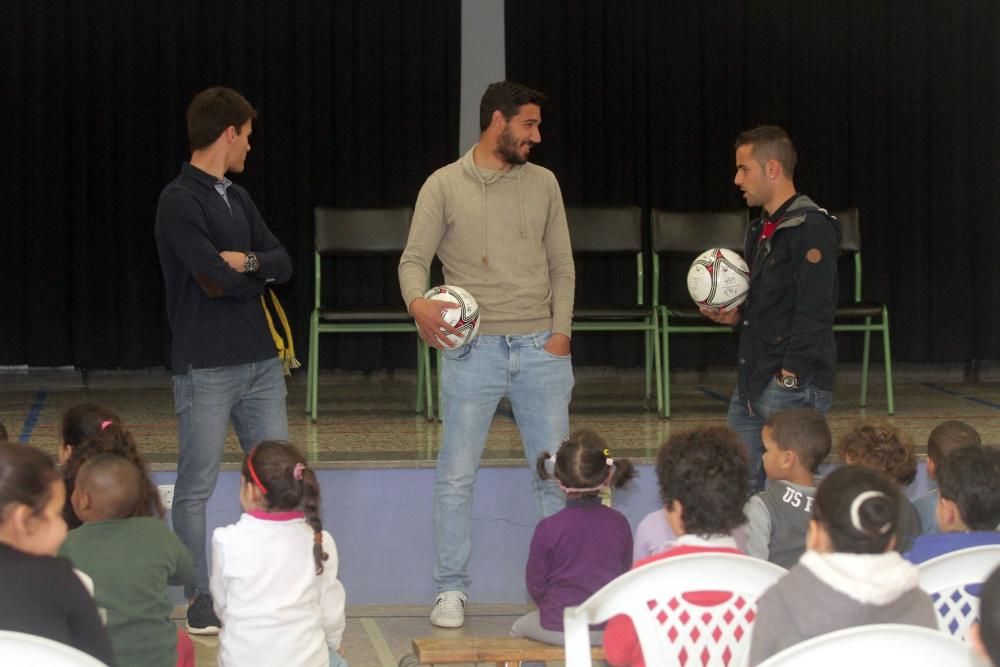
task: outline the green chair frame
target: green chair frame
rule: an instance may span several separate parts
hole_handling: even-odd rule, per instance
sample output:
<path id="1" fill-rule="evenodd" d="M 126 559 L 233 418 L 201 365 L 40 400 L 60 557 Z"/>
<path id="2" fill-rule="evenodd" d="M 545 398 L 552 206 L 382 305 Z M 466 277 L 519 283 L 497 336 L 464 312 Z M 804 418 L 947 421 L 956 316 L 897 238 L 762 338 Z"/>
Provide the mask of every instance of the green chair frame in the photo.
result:
<path id="1" fill-rule="evenodd" d="M 410 207 L 372 209 L 353 209 L 317 207 L 314 211 L 315 233 L 314 262 L 314 306 L 311 313 L 307 375 L 306 411 L 314 423 L 317 419 L 318 393 L 319 339 L 321 334 L 341 333 L 416 333 L 416 327 L 401 301 L 398 307 L 329 307 L 324 305 L 322 297 L 322 261 L 335 261 L 336 256 L 400 256 L 406 245 L 412 212 Z M 430 350 L 416 335 L 417 367 L 417 382 L 416 413 L 424 412 L 429 420 L 433 414 L 433 398 L 430 388 Z"/>
<path id="2" fill-rule="evenodd" d="M 649 400 L 655 387 L 658 412 L 662 410 L 661 375 L 662 369 L 658 337 L 657 309 L 646 301 L 647 288 L 644 266 L 642 211 L 638 206 L 620 207 L 567 207 L 566 214 L 574 256 L 627 254 L 634 255 L 636 268 L 636 290 L 634 304 L 590 306 L 574 308 L 572 332 L 601 331 L 610 332 L 631 331 L 644 333 L 645 399 Z"/>
<path id="3" fill-rule="evenodd" d="M 671 334 L 732 333 L 732 328 L 711 322 L 704 317 L 692 301 L 673 304 L 660 303 L 661 281 L 666 287 L 665 278 L 661 280 L 660 255 L 683 257 L 686 266 L 699 254 L 713 246 L 734 249 L 742 255 L 749 216 L 747 209 L 710 211 L 671 211 L 652 209 L 651 216 L 653 286 L 652 291 L 653 307 L 658 310 L 663 364 L 661 393 L 663 397 L 660 412 L 661 418 L 671 418 L 670 391 L 669 343 Z"/>
<path id="4" fill-rule="evenodd" d="M 887 414 L 894 415 L 894 392 L 892 374 L 888 308 L 884 303 L 862 300 L 862 277 L 860 215 L 857 207 L 832 212 L 842 225 L 843 232 L 840 248 L 843 254 L 852 255 L 854 270 L 852 303 L 837 305 L 833 329 L 836 332 L 864 332 L 860 405 L 866 407 L 868 397 L 870 346 L 872 332 L 880 332 L 882 337 L 884 360 L 884 374 L 886 390 Z M 844 320 L 863 320 L 863 323 L 849 323 Z"/>

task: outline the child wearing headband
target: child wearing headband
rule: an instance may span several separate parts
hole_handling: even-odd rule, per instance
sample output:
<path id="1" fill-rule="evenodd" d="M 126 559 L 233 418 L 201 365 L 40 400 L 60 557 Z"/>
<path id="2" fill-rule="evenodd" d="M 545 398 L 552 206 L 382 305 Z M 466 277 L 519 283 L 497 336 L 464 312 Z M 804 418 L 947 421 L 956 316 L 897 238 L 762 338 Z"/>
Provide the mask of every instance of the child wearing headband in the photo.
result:
<path id="1" fill-rule="evenodd" d="M 120 419 L 114 412 L 95 404 L 83 403 L 70 408 L 63 416 L 61 424 L 62 441 L 57 452 L 67 493 L 63 515 L 69 529 L 73 530 L 82 524 L 71 502 L 77 474 L 81 466 L 88 460 L 100 454 L 114 454 L 129 460 L 142 474 L 142 483 L 134 508 L 128 516 L 164 518 L 165 510 L 158 492 L 150 477 L 148 464 L 140 452 L 130 432 L 125 429 Z"/>
<path id="2" fill-rule="evenodd" d="M 750 651 L 750 664 L 755 665 L 781 650 L 811 637 L 854 626 L 883 623 L 910 624 L 935 629 L 938 625 L 930 597 L 920 589 L 917 569 L 894 550 L 900 528 L 901 493 L 892 481 L 882 473 L 871 468 L 849 465 L 838 469 L 826 477 L 818 487 L 806 541 L 807 550 L 794 568 L 759 598 Z"/>
<path id="3" fill-rule="evenodd" d="M 345 626 L 345 591 L 337 578 L 338 562 L 336 547 L 331 535 L 322 529 L 320 488 L 315 474 L 296 447 L 286 442 L 263 442 L 246 454 L 243 464 L 239 499 L 245 512 L 237 523 L 216 529 L 213 534 L 210 586 L 215 612 L 222 622 L 218 659 L 220 667 L 231 665 L 281 665 L 309 667 L 332 667 L 346 665 L 338 651 Z"/>
<path id="4" fill-rule="evenodd" d="M 620 488 L 635 476 L 634 466 L 627 459 L 615 458 L 603 438 L 588 430 L 579 430 L 562 442 L 556 454 L 543 453 L 536 463 L 540 480 L 555 480 L 566 495 L 566 508 L 538 522 L 531 542 L 526 571 L 526 586 L 539 609 L 515 620 L 511 636 L 520 636 L 551 644 L 563 645 L 563 611 L 565 607 L 580 604 L 607 583 L 628 570 L 631 564 L 632 538 L 629 523 L 621 513 L 602 504 L 600 494 L 606 488 Z M 594 631 L 592 641 L 598 645 L 601 640 L 600 631 Z"/>

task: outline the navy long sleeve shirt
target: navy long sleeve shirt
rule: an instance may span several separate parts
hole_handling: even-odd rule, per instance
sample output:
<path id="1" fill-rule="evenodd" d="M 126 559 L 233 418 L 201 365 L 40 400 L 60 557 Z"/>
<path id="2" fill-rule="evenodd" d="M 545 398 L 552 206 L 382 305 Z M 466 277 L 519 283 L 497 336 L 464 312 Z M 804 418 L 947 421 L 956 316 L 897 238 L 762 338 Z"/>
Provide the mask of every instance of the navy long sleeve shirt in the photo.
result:
<path id="1" fill-rule="evenodd" d="M 166 305 L 173 338 L 171 368 L 175 374 L 185 373 L 188 369 L 236 365 L 266 360 L 277 355 L 269 332 L 259 297 L 269 285 L 286 282 L 292 274 L 291 257 L 268 228 L 246 190 L 235 184 L 229 185 L 225 200 L 216 189 L 217 178 L 185 162 L 180 173 L 161 193 L 156 216 L 155 236 L 166 289 Z M 254 252 L 259 262 L 259 270 L 252 274 L 240 273 L 229 266 L 220 255 L 222 251 Z"/>

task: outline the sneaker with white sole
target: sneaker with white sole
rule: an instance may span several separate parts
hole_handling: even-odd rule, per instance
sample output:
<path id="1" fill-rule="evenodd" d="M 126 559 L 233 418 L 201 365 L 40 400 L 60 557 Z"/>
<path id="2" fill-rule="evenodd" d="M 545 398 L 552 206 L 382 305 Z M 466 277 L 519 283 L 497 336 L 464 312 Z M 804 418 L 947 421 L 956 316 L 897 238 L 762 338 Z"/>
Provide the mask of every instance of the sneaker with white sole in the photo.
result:
<path id="1" fill-rule="evenodd" d="M 433 625 L 446 628 L 458 628 L 464 624 L 464 612 L 467 595 L 458 591 L 445 591 L 438 594 L 434 607 L 430 615 L 430 620 Z"/>
<path id="2" fill-rule="evenodd" d="M 220 633 L 221 624 L 214 610 L 214 604 L 211 594 L 199 592 L 196 588 L 194 597 L 187 610 L 187 622 L 186 626 L 188 634 L 205 635 L 216 635 Z"/>

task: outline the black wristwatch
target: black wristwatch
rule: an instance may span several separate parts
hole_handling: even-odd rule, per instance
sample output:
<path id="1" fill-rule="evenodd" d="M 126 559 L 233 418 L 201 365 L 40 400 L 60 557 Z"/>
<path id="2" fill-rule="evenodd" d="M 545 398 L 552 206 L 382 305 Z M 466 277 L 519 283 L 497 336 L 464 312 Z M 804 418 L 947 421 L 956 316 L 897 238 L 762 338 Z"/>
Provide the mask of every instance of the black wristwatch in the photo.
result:
<path id="1" fill-rule="evenodd" d="M 782 386 L 788 389 L 791 389 L 800 387 L 800 383 L 798 377 L 793 375 L 782 375 L 779 371 L 778 378 L 780 382 L 781 382 Z"/>
<path id="2" fill-rule="evenodd" d="M 256 273 L 259 269 L 259 262 L 255 254 L 249 252 L 245 253 L 244 272 L 249 274 L 250 273 Z"/>

